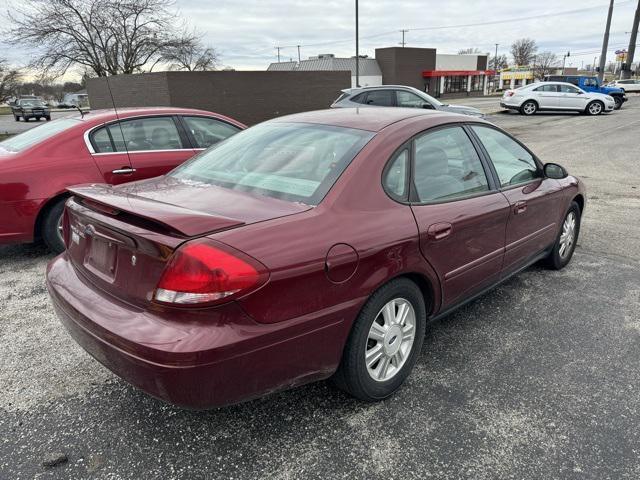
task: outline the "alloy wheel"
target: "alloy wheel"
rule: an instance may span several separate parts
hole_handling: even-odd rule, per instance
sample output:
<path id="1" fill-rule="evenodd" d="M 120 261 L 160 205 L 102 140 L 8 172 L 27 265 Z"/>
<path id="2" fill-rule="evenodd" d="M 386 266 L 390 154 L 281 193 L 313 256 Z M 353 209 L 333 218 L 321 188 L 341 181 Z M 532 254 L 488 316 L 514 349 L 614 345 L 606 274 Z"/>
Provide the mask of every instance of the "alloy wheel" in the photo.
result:
<path id="1" fill-rule="evenodd" d="M 567 216 L 563 224 L 562 231 L 559 241 L 559 250 L 558 252 L 561 258 L 566 258 L 570 253 L 572 249 L 573 245 L 575 241 L 576 221 L 576 215 L 572 210 Z"/>
<path id="2" fill-rule="evenodd" d="M 527 102 L 523 107 L 525 114 L 530 115 L 534 113 L 535 113 L 536 107 L 532 102 Z"/>
<path id="3" fill-rule="evenodd" d="M 365 361 L 369 375 L 374 381 L 382 382 L 390 380 L 400 371 L 410 354 L 414 342 L 416 326 L 416 314 L 414 308 L 410 302 L 403 298 L 395 298 L 386 303 L 377 315 L 370 328 L 367 340 L 367 346 L 365 350 Z"/>
<path id="4" fill-rule="evenodd" d="M 597 103 L 592 103 L 589 107 L 589 112 L 593 115 L 597 115 L 601 113 L 602 109 L 602 108 L 601 104 L 596 102 Z"/>

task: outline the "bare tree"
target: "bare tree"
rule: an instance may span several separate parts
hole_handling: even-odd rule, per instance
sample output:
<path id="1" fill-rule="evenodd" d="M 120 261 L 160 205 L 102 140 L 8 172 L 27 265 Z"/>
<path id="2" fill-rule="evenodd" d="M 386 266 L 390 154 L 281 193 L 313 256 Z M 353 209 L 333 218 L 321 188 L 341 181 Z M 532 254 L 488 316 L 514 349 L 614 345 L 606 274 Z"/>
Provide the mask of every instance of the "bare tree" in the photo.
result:
<path id="1" fill-rule="evenodd" d="M 469 47 L 471 48 L 467 48 L 458 50 L 458 54 L 460 55 L 469 54 L 478 54 L 482 53 L 479 48 Z"/>
<path id="2" fill-rule="evenodd" d="M 534 66 L 533 71 L 534 75 L 534 79 L 543 79 L 547 75 L 552 73 L 558 68 L 559 64 L 557 55 L 549 51 L 544 51 L 534 57 Z"/>
<path id="3" fill-rule="evenodd" d="M 177 42 L 173 45 L 165 49 L 161 60 L 169 65 L 169 69 L 174 70 L 200 71 L 215 70 L 220 62 L 220 54 L 214 49 L 209 47 L 205 47 L 198 43 L 193 42 L 191 36 L 183 42 Z"/>
<path id="4" fill-rule="evenodd" d="M 8 65 L 7 60 L 0 58 L 0 103 L 4 103 L 13 97 L 16 96 L 20 86 L 21 75 L 20 71 Z"/>
<path id="5" fill-rule="evenodd" d="M 499 71 L 508 67 L 508 59 L 505 54 L 501 54 L 496 57 L 495 56 L 491 56 L 488 63 L 490 69 L 497 71 Z"/>
<path id="6" fill-rule="evenodd" d="M 537 51 L 537 47 L 536 43 L 533 39 L 523 38 L 515 41 L 511 47 L 511 53 L 515 66 L 528 66 L 533 60 Z"/>
<path id="7" fill-rule="evenodd" d="M 136 72 L 148 70 L 161 60 L 164 52 L 179 43 L 195 45 L 199 42 L 196 36 L 188 34 L 175 14 L 170 11 L 172 0 L 22 0 L 20 12 L 8 14 L 12 25 L 10 32 L 11 44 L 31 46 L 37 53 L 30 66 L 46 73 L 61 75 L 74 66 L 92 72 L 97 76 L 102 76 Z"/>

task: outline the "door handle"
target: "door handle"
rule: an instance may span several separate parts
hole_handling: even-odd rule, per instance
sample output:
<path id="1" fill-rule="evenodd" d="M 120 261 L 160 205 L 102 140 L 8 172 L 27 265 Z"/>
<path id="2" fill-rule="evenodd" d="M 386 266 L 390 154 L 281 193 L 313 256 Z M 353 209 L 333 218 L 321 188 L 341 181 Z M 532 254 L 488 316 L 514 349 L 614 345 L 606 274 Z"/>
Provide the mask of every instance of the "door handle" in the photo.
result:
<path id="1" fill-rule="evenodd" d="M 112 173 L 113 174 L 131 174 L 137 171 L 136 170 L 136 169 L 129 167 L 121 167 L 123 168 L 113 170 Z"/>
<path id="2" fill-rule="evenodd" d="M 453 229 L 452 224 L 445 222 L 433 224 L 428 227 L 427 234 L 430 239 L 438 241 L 447 237 L 452 233 Z"/>
<path id="3" fill-rule="evenodd" d="M 519 201 L 515 203 L 514 208 L 514 214 L 520 214 L 526 211 L 527 207 L 527 205 L 526 201 Z"/>

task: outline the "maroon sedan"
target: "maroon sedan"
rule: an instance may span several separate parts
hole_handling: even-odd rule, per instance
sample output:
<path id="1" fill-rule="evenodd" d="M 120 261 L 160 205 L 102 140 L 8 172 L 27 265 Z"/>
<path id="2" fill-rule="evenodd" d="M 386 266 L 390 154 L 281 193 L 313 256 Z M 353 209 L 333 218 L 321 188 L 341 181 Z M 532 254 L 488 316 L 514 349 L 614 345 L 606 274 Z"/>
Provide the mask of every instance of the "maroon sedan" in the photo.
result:
<path id="1" fill-rule="evenodd" d="M 556 164 L 542 164 L 525 146 L 492 124 L 465 116 L 435 111 L 369 108 L 328 110 L 287 116 L 254 126 L 209 149 L 163 177 L 116 187 L 95 185 L 74 188 L 63 217 L 67 251 L 49 264 L 47 276 L 49 290 L 60 319 L 77 342 L 112 371 L 152 395 L 181 406 L 202 408 L 229 404 L 285 388 L 333 376 L 336 384 L 360 399 L 374 402 L 393 394 L 409 374 L 419 354 L 428 320 L 444 315 L 540 259 L 558 270 L 571 261 L 586 200 L 583 183 Z"/>
<path id="2" fill-rule="evenodd" d="M 232 119 L 206 111 L 170 108 L 138 108 L 121 110 L 117 114 L 113 111 L 98 111 L 57 120 L 37 127 L 0 143 L 0 244 L 28 242 L 41 237 L 51 249 L 57 252 L 64 250 L 60 226 L 64 204 L 69 195 L 65 188 L 75 184 L 93 182 L 116 184 L 162 175 L 203 149 L 243 129 L 244 125 Z"/>

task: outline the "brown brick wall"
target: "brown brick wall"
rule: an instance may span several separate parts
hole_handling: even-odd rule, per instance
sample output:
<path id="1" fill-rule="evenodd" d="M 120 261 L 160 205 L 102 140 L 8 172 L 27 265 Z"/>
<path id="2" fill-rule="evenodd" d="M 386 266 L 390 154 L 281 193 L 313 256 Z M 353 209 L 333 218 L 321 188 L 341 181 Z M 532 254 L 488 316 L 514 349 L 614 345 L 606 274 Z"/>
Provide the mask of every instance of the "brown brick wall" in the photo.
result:
<path id="1" fill-rule="evenodd" d="M 170 106 L 205 109 L 230 116 L 249 125 L 285 114 L 328 108 L 344 88 L 349 88 L 351 80 L 349 71 L 335 72 L 322 71 L 316 72 L 286 72 L 241 71 L 237 72 L 163 72 L 134 75 L 120 75 L 108 78 L 117 107 L 136 106 Z M 112 104 L 104 79 L 92 79 L 88 81 L 87 90 L 92 108 L 111 108 Z"/>
<path id="2" fill-rule="evenodd" d="M 436 49 L 425 48 L 395 47 L 376 49 L 375 55 L 382 71 L 384 84 L 392 84 L 412 86 L 424 91 L 426 81 L 422 76 L 423 70 L 434 70 L 436 62 Z"/>

